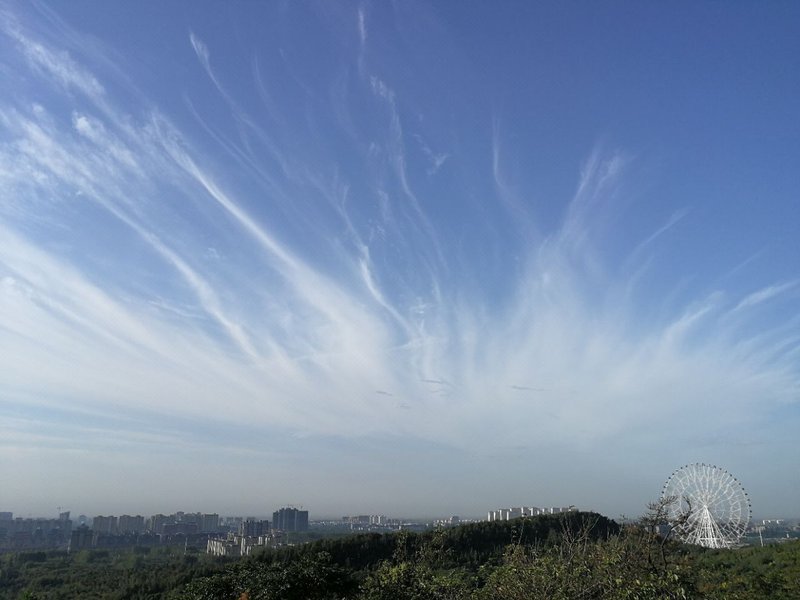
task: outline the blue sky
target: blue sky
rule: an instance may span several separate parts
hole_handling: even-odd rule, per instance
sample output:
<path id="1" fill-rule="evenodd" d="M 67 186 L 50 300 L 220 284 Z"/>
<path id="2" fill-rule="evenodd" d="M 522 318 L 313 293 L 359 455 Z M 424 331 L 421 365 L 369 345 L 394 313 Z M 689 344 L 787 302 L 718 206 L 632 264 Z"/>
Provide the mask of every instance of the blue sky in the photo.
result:
<path id="1" fill-rule="evenodd" d="M 793 3 L 752 3 L 208 2 L 76 2 L 0 4 L 0 508 L 21 513 L 52 513 L 58 505 L 89 514 L 191 510 L 265 514 L 284 503 L 303 504 L 314 516 L 372 512 L 399 515 L 481 514 L 500 505 L 573 505 L 614 515 L 641 513 L 674 468 L 693 461 L 722 465 L 745 482 L 760 516 L 796 514 L 800 483 L 800 366 L 800 110 L 800 7 Z"/>

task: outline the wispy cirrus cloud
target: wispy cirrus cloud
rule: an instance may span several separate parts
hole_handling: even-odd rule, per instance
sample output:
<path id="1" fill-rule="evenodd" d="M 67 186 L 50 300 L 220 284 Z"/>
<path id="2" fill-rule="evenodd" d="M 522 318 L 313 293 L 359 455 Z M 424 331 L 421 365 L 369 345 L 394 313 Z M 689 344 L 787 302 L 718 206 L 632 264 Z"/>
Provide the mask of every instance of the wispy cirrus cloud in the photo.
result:
<path id="1" fill-rule="evenodd" d="M 238 424 L 249 433 L 241 448 L 273 453 L 292 435 L 344 453 L 332 440 L 366 444 L 385 439 L 481 460 L 514 447 L 542 453 L 550 446 L 585 452 L 622 439 L 638 451 L 651 445 L 669 449 L 718 432 L 752 430 L 798 396 L 797 320 L 754 332 L 730 315 L 754 315 L 767 301 L 793 290 L 797 282 L 775 283 L 757 290 L 696 289 L 685 302 L 666 302 L 647 293 L 660 246 L 694 214 L 680 207 L 667 218 L 626 232 L 625 269 L 612 269 L 604 244 L 632 163 L 627 153 L 594 150 L 576 173 L 576 192 L 563 203 L 558 226 L 544 231 L 502 164 L 504 138 L 496 122 L 487 144 L 483 169 L 493 195 L 480 203 L 454 202 L 455 210 L 443 210 L 444 200 L 425 187 L 432 178 L 453 184 L 465 171 L 457 151 L 433 151 L 395 89 L 384 78 L 369 73 L 363 53 L 367 38 L 365 7 L 358 9 L 358 79 L 332 82 L 348 89 L 338 97 L 358 126 L 339 120 L 341 130 L 312 126 L 272 94 L 258 61 L 254 61 L 252 95 L 270 108 L 266 117 L 250 113 L 225 83 L 224 68 L 210 66 L 211 50 L 194 31 L 188 37 L 195 59 L 229 109 L 229 121 L 188 104 L 202 131 L 189 133 L 151 102 L 129 106 L 110 80 L 6 19 L 2 31 L 14 48 L 4 67 L 48 89 L 43 98 L 0 98 L 0 353 L 0 385 L 24 411 L 47 407 L 117 416 L 147 414 L 172 426 L 143 436 L 108 419 L 91 427 L 91 444 L 75 438 L 71 446 L 95 452 L 123 429 L 131 451 L 182 436 L 193 447 L 230 448 L 208 431 Z M 17 442 L 34 421 L 29 415 L 10 424 Z M 69 447 L 69 436 L 51 432 L 52 443 Z M 309 113 L 324 110 L 309 100 Z M 300 447 L 290 460 L 303 461 Z M 506 223 L 520 226 L 510 236 Z"/>
<path id="2" fill-rule="evenodd" d="M 797 287 L 798 281 L 793 281 L 780 284 L 774 284 L 748 295 L 739 302 L 733 310 L 735 312 L 742 310 L 746 308 L 754 307 L 760 304 L 778 296 L 783 293 Z"/>
<path id="3" fill-rule="evenodd" d="M 57 52 L 39 42 L 29 38 L 18 29 L 13 21 L 5 18 L 4 23 L 5 33 L 11 37 L 17 44 L 23 56 L 27 59 L 27 63 L 31 68 L 61 85 L 68 91 L 77 91 L 94 100 L 100 100 L 105 94 L 104 88 L 94 76 L 85 69 L 76 63 L 66 51 Z"/>

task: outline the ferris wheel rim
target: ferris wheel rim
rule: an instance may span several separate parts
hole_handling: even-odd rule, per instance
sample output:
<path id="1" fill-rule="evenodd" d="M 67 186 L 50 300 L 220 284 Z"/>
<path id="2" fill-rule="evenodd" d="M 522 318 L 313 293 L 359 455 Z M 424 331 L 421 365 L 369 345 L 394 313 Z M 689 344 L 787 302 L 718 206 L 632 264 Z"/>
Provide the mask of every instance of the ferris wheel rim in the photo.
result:
<path id="1" fill-rule="evenodd" d="M 711 547 L 730 547 L 738 543 L 745 531 L 752 515 L 752 507 L 749 496 L 740 481 L 724 468 L 706 463 L 690 463 L 672 471 L 662 488 L 662 501 L 670 500 L 665 506 L 667 518 L 679 538 L 686 542 Z"/>

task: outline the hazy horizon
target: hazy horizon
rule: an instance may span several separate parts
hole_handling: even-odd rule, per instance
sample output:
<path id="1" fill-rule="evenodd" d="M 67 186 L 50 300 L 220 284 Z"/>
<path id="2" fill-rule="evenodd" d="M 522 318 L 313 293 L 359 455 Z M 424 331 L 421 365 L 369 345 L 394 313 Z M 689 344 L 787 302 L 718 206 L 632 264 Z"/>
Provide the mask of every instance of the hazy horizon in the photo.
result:
<path id="1" fill-rule="evenodd" d="M 203 2 L 75 2 L 0 2 L 0 511 L 53 514 L 56 506 L 111 514 L 201 510 L 229 514 L 266 514 L 285 504 L 305 505 L 313 514 L 474 515 L 509 505 L 574 506 L 615 516 L 641 514 L 674 469 L 691 462 L 713 463 L 733 473 L 750 493 L 755 515 L 793 516 L 800 497 L 800 167 L 800 4 L 719 3 Z"/>

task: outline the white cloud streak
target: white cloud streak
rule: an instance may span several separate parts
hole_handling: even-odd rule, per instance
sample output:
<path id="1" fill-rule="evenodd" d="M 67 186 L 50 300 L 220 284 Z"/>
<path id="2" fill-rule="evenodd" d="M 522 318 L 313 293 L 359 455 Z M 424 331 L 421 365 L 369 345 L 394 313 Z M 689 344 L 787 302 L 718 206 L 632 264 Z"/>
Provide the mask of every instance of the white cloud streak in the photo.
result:
<path id="1" fill-rule="evenodd" d="M 770 300 L 789 290 L 794 289 L 797 285 L 796 281 L 780 284 L 776 284 L 768 286 L 749 295 L 742 299 L 731 312 L 737 312 L 744 309 L 754 307 Z"/>
<path id="2" fill-rule="evenodd" d="M 796 365 L 798 322 L 752 335 L 729 315 L 750 314 L 767 302 L 794 289 L 797 282 L 777 283 L 747 294 L 703 293 L 663 320 L 645 320 L 632 298 L 646 294 L 646 281 L 608 273 L 599 237 L 597 215 L 611 210 L 630 161 L 622 154 L 591 153 L 580 174 L 577 188 L 556 231 L 518 245 L 503 239 L 469 240 L 463 256 L 452 256 L 442 243 L 446 218 L 426 210 L 406 147 L 402 107 L 394 90 L 377 75 L 361 82 L 382 108 L 378 139 L 357 149 L 355 169 L 335 168 L 336 156 L 317 164 L 246 114 L 211 68 L 208 46 L 192 32 L 189 40 L 200 65 L 258 147 L 219 133 L 198 113 L 217 150 L 221 145 L 232 161 L 225 166 L 160 112 L 149 110 L 138 121 L 122 109 L 112 87 L 68 55 L 17 31 L 6 19 L 3 31 L 17 43 L 20 57 L 60 103 L 76 89 L 84 96 L 68 113 L 1 100 L 0 191 L 7 200 L 0 210 L 0 323 L 0 387 L 56 407 L 67 397 L 86 410 L 181 415 L 203 423 L 240 422 L 316 437 L 394 436 L 428 441 L 484 457 L 509 445 L 527 448 L 558 444 L 584 449 L 660 424 L 652 443 L 703 435 L 709 424 L 734 430 L 787 402 L 796 402 L 800 377 Z M 521 270 L 498 275 L 512 292 L 500 302 L 491 292 L 462 282 L 481 280 L 478 271 L 453 279 L 453 264 L 467 265 L 492 245 L 508 244 L 521 258 Z M 496 128 L 486 172 L 505 220 L 527 212 L 523 202 L 500 168 L 501 134 Z M 691 216 L 681 209 L 628 253 L 635 274 L 656 239 Z M 419 136 L 429 176 L 458 156 L 434 153 Z M 359 42 L 363 48 L 367 34 L 363 7 L 358 13 Z M 269 101 L 256 67 L 256 92 Z"/>

